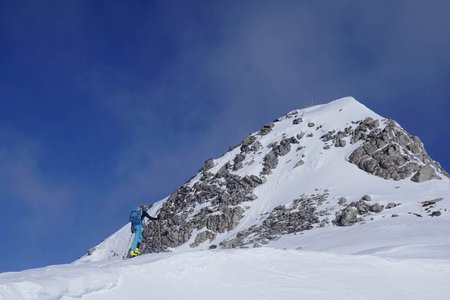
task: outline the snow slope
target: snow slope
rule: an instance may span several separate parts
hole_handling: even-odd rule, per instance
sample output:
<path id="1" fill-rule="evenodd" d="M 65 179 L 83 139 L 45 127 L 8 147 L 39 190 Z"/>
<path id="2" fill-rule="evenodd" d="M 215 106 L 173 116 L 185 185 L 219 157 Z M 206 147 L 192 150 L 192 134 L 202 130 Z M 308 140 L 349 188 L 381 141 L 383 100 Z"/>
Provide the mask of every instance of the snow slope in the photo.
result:
<path id="1" fill-rule="evenodd" d="M 145 255 L 132 260 L 56 266 L 21 272 L 0 275 L 0 299 L 168 299 L 259 299 L 434 299 L 450 299 L 450 293 L 447 286 L 450 279 L 450 260 L 387 259 L 365 255 L 351 256 L 326 253 L 265 248 L 243 249 Z"/>
<path id="2" fill-rule="evenodd" d="M 351 97 L 347 97 L 322 105 L 291 112 L 273 123 L 270 133 L 262 135 L 257 133 L 252 134 L 261 145 L 260 150 L 247 153 L 241 167 L 230 170 L 231 174 L 243 177 L 248 175 L 261 176 L 265 158 L 273 145 L 283 139 L 303 134 L 299 144 L 278 159 L 278 165 L 263 177 L 265 182 L 253 189 L 255 199 L 237 204 L 244 212 L 238 223 L 230 230 L 216 234 L 213 239 L 192 245 L 197 235 L 208 228 L 195 228 L 187 241 L 165 253 L 154 253 L 123 261 L 132 240 L 128 224 L 96 246 L 91 255 L 85 255 L 74 263 L 13 273 L 0 274 L 0 299 L 130 299 L 141 298 L 176 299 L 450 299 L 450 291 L 446 285 L 450 278 L 450 179 L 443 174 L 439 174 L 441 178 L 417 183 L 407 178 L 403 180 L 384 179 L 367 173 L 348 161 L 349 155 L 363 143 L 350 143 L 350 136 L 345 137 L 346 147 L 325 147 L 321 136 L 331 131 L 358 127 L 357 121 L 369 117 L 380 121 L 381 126 L 385 126 L 386 120 Z M 208 250 L 210 246 L 241 236 L 250 228 L 263 225 L 271 213 L 278 207 L 292 207 L 293 201 L 303 195 L 326 195 L 325 201 L 315 207 L 323 212 L 318 223 L 313 223 L 310 229 L 283 234 L 258 245 L 245 244 L 246 249 L 224 249 Z M 364 195 L 369 195 L 375 203 L 385 206 L 394 202 L 396 207 L 367 213 L 361 221 L 350 226 L 337 226 L 330 222 L 343 207 L 337 202 L 344 196 L 348 203 L 359 200 Z M 233 164 L 241 149 L 236 147 L 213 161 L 213 166 L 207 171 L 217 175 L 228 164 Z M 203 203 L 191 203 L 188 220 L 192 219 L 205 208 L 211 209 L 211 215 L 224 213 L 215 208 L 210 200 Z M 170 196 L 153 205 L 149 213 L 154 215 L 163 210 Z M 200 172 L 185 185 L 192 188 L 206 175 Z M 165 217 L 158 226 L 164 227 L 169 220 Z M 301 124 L 293 125 L 294 118 L 302 118 Z M 301 158 L 303 164 L 296 166 Z M 433 200 L 433 204 L 423 204 Z"/>

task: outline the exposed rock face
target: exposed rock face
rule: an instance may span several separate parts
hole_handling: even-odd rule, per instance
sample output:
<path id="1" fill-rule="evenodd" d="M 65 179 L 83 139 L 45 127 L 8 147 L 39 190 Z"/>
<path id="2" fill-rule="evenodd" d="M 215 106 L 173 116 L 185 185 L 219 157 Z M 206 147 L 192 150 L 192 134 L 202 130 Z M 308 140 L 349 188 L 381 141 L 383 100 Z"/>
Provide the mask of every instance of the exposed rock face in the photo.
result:
<path id="1" fill-rule="evenodd" d="M 390 202 L 386 205 L 386 209 L 391 209 L 396 207 L 398 205 L 394 202 Z"/>
<path id="2" fill-rule="evenodd" d="M 203 174 L 203 180 L 196 183 L 192 186 L 186 184 L 177 189 L 163 204 L 159 214 L 161 219 L 157 222 L 153 221 L 144 226 L 142 252 L 159 252 L 182 245 L 191 239 L 194 230 L 201 231 L 194 238 L 194 242 L 189 246 L 194 247 L 208 240 L 212 240 L 218 234 L 234 229 L 241 219 L 245 210 L 240 204 L 246 201 L 252 201 L 257 198 L 253 193 L 253 189 L 263 183 L 264 179 L 254 175 L 241 177 L 230 173 L 231 164 L 227 163 L 214 175 L 207 172 Z"/>
<path id="3" fill-rule="evenodd" d="M 417 173 L 411 178 L 412 181 L 417 182 L 421 182 L 433 179 L 441 179 L 436 173 L 435 169 L 430 165 L 426 165 L 426 166 L 421 167 Z"/>
<path id="4" fill-rule="evenodd" d="M 278 164 L 278 157 L 280 156 L 284 156 L 290 152 L 291 150 L 291 144 L 298 144 L 299 142 L 296 137 L 292 137 L 290 138 L 286 138 L 281 140 L 279 144 L 276 144 L 272 146 L 272 150 L 264 157 L 263 161 L 263 170 L 261 171 L 261 175 L 266 175 L 270 174 L 272 170 L 276 168 Z"/>
<path id="5" fill-rule="evenodd" d="M 326 134 L 321 136 L 320 138 L 324 143 L 329 142 L 330 142 L 336 147 L 345 147 L 347 143 L 344 139 L 345 138 L 351 135 L 352 131 L 352 127 L 346 127 L 344 131 L 340 131 L 336 132 L 336 130 L 332 130 L 327 133 Z"/>
<path id="6" fill-rule="evenodd" d="M 270 241 L 278 239 L 281 235 L 295 233 L 312 229 L 315 224 L 319 224 L 321 215 L 322 217 L 330 214 L 318 208 L 328 199 L 328 193 L 322 194 L 304 195 L 299 198 L 294 200 L 289 207 L 283 206 L 275 207 L 262 223 L 261 225 L 251 227 L 238 233 L 235 238 L 223 241 L 220 246 L 224 248 L 230 248 L 243 247 L 249 245 L 257 247 L 262 244 L 266 244 Z M 322 221 L 328 224 L 327 218 Z"/>
<path id="7" fill-rule="evenodd" d="M 204 164 L 203 171 L 205 172 L 214 167 L 214 163 L 213 159 L 210 159 L 206 160 Z"/>
<path id="8" fill-rule="evenodd" d="M 263 126 L 263 127 L 259 132 L 260 135 L 266 135 L 271 131 L 273 130 L 271 129 L 275 126 L 272 122 L 271 124 L 267 124 Z"/>
<path id="9" fill-rule="evenodd" d="M 366 202 L 372 200 L 369 196 L 365 195 L 358 201 L 353 202 L 348 205 L 341 210 L 336 213 L 336 217 L 332 222 L 338 226 L 350 226 L 356 223 L 364 220 L 364 216 L 370 213 L 379 213 L 383 211 L 384 207 L 378 203 L 370 204 Z M 338 204 L 343 204 L 346 202 L 340 199 L 346 199 L 344 198 L 340 198 Z"/>
<path id="10" fill-rule="evenodd" d="M 301 124 L 299 123 L 303 122 L 303 119 L 301 118 L 297 118 L 293 120 L 293 124 L 296 125 Z"/>
<path id="11" fill-rule="evenodd" d="M 190 245 L 191 248 L 195 248 L 196 247 L 202 243 L 208 240 L 213 240 L 216 236 L 214 233 L 208 230 L 204 231 L 203 231 L 197 235 L 194 241 L 195 242 Z"/>
<path id="12" fill-rule="evenodd" d="M 249 135 L 249 136 L 245 138 L 243 142 L 242 141 L 241 150 L 243 152 L 247 152 L 255 150 L 250 147 L 254 142 L 255 142 L 257 138 L 255 136 L 251 135 Z"/>
<path id="13" fill-rule="evenodd" d="M 340 214 L 336 216 L 336 218 L 334 221 L 335 224 L 339 226 L 348 226 L 353 225 L 353 224 L 358 222 L 358 211 L 355 207 L 351 206 L 349 206 L 342 210 Z"/>
<path id="14" fill-rule="evenodd" d="M 403 130 L 393 121 L 387 121 L 385 128 L 381 130 L 379 127 L 379 121 L 368 118 L 359 123 L 359 124 L 352 134 L 351 142 L 355 143 L 361 140 L 364 141 L 362 146 L 356 149 L 349 157 L 349 161 L 368 173 L 387 179 L 401 180 L 409 177 L 415 173 L 413 181 L 420 182 L 427 180 L 434 179 L 438 177 L 434 172 L 432 165 L 440 171 L 445 173 L 440 166 L 429 157 L 424 148 L 419 138 L 409 135 Z M 428 167 L 423 167 L 423 165 L 431 165 Z"/>

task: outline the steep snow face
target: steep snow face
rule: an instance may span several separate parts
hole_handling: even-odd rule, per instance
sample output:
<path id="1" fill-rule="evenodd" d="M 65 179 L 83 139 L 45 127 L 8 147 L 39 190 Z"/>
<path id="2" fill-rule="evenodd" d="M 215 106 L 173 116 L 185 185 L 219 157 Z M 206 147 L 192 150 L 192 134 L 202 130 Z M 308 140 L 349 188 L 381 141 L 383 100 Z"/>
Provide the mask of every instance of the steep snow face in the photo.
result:
<path id="1" fill-rule="evenodd" d="M 149 213 L 162 216 L 160 222 L 149 222 L 144 229 L 143 252 L 188 251 L 203 249 L 272 246 L 282 245 L 286 248 L 303 248 L 338 251 L 343 248 L 333 239 L 323 239 L 330 233 L 357 236 L 352 242 L 361 245 L 358 252 L 373 251 L 377 244 L 400 251 L 399 237 L 401 224 L 420 225 L 423 230 L 417 230 L 402 240 L 403 245 L 420 245 L 421 236 L 435 237 L 432 243 L 438 243 L 443 236 L 433 231 L 435 227 L 427 225 L 437 221 L 448 222 L 450 182 L 446 172 L 427 155 L 420 140 L 407 134 L 399 125 L 378 115 L 351 97 L 346 97 L 326 104 L 293 111 L 269 124 L 264 125 L 262 129 L 246 137 L 242 143 L 219 158 L 207 160 L 201 171 L 188 182 L 152 208 Z M 126 226 L 97 247 L 80 261 L 93 261 L 122 257 L 128 248 L 131 234 Z M 364 232 L 363 228 L 384 228 L 394 223 L 398 224 L 391 233 L 381 236 L 367 231 L 368 236 L 354 233 Z M 308 236 L 308 246 L 301 242 L 302 236 Z M 364 239 L 371 239 L 372 243 L 364 243 Z"/>

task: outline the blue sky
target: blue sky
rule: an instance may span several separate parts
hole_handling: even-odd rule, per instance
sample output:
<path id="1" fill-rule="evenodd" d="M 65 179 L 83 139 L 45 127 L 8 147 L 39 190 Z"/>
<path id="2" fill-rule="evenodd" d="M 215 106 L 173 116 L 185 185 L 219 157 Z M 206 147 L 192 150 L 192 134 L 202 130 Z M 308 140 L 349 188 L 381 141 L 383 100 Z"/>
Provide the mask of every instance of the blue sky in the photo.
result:
<path id="1" fill-rule="evenodd" d="M 432 157 L 450 171 L 448 113 L 450 109 L 450 1 L 229 1 L 44 1 L 0 1 L 0 189 L 0 272 L 71 262 L 127 222 L 128 210 L 136 204 L 154 202 L 166 196 L 193 175 L 208 157 L 217 157 L 262 125 L 296 108 L 301 108 L 313 98 L 316 104 L 352 95 L 379 114 L 396 120 L 409 132 L 420 137 Z"/>

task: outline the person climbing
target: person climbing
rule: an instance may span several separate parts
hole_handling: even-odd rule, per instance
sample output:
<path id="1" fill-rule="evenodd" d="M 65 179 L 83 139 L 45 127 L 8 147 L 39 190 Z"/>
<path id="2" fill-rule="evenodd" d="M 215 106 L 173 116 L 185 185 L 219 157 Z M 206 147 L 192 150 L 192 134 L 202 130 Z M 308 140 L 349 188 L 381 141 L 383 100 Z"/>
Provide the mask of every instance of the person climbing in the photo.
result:
<path id="1" fill-rule="evenodd" d="M 134 257 L 141 254 L 139 249 L 141 244 L 142 238 L 142 223 L 145 217 L 151 220 L 159 220 L 159 216 L 155 217 L 150 216 L 147 211 L 151 206 L 145 205 L 140 205 L 140 206 L 133 208 L 129 216 L 129 220 L 131 224 L 131 232 L 135 234 L 133 241 L 130 248 L 129 255 L 130 257 Z"/>

